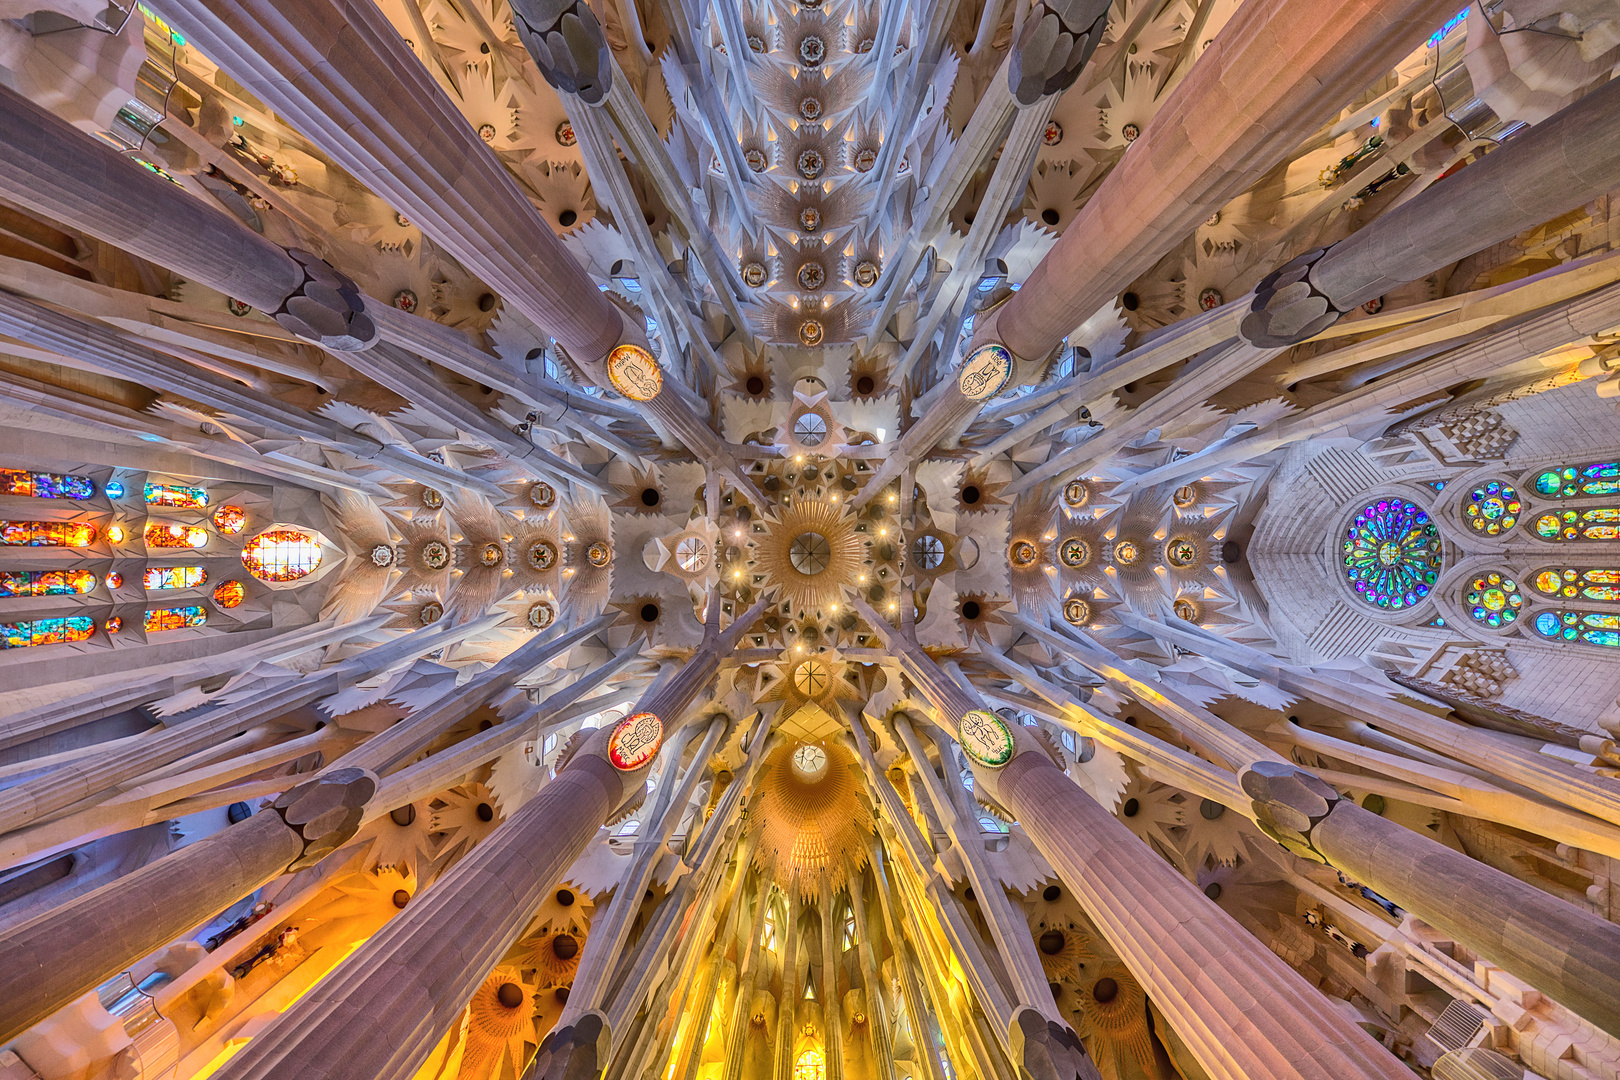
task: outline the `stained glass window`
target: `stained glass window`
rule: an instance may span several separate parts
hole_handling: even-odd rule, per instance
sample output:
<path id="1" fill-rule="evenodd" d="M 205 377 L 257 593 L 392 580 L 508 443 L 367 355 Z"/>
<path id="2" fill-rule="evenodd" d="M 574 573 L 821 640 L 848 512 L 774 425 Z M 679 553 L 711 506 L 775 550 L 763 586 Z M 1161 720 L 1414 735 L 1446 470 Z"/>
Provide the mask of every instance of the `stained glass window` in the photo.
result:
<path id="1" fill-rule="evenodd" d="M 1538 517 L 1534 523 L 1534 529 L 1539 538 L 1555 541 L 1608 540 L 1620 539 L 1620 507 L 1598 507 L 1585 510 L 1566 510 L 1559 512 L 1549 512 Z"/>
<path id="2" fill-rule="evenodd" d="M 109 481 L 104 488 L 104 492 L 109 499 L 118 499 L 123 497 L 125 490 L 123 484 L 117 481 Z"/>
<path id="3" fill-rule="evenodd" d="M 1344 574 L 1361 599 L 1371 605 L 1389 609 L 1412 607 L 1426 597 L 1437 579 L 1442 561 L 1441 544 L 1437 528 L 1424 510 L 1401 499 L 1385 499 L 1366 505 L 1349 524 L 1342 546 Z"/>
<path id="4" fill-rule="evenodd" d="M 1582 598 L 1598 601 L 1620 601 L 1620 569 L 1595 568 L 1583 570 L 1572 568 L 1548 568 L 1535 573 L 1531 579 L 1533 586 L 1544 595 L 1571 598 Z"/>
<path id="5" fill-rule="evenodd" d="M 94 484 L 88 477 L 67 474 L 41 473 L 6 469 L 0 471 L 0 494 L 41 498 L 88 499 L 94 495 Z"/>
<path id="6" fill-rule="evenodd" d="M 85 594 L 97 586 L 97 577 L 93 572 L 86 570 L 71 570 L 67 571 L 12 571 L 0 572 L 0 597 L 22 597 Z"/>
<path id="7" fill-rule="evenodd" d="M 0 625 L 0 648 L 7 649 L 88 640 L 94 632 L 95 623 L 92 618 L 85 616 L 74 616 L 63 618 L 47 618 Z"/>
<path id="8" fill-rule="evenodd" d="M 1488 572 L 1474 578 L 1465 592 L 1463 599 L 1473 618 L 1490 627 L 1495 628 L 1511 624 L 1519 615 L 1523 602 L 1517 583 L 1498 572 Z"/>
<path id="9" fill-rule="evenodd" d="M 144 538 L 147 545 L 154 548 L 187 548 L 192 549 L 204 547 L 208 541 L 208 532 L 202 525 L 184 525 L 176 523 L 152 522 L 145 527 Z"/>
<path id="10" fill-rule="evenodd" d="M 1510 485 L 1498 480 L 1490 480 L 1473 489 L 1464 507 L 1464 516 L 1471 528 L 1486 535 L 1495 536 L 1507 531 L 1516 524 L 1523 507 L 1516 490 Z"/>
<path id="11" fill-rule="evenodd" d="M 150 567 L 145 570 L 143 576 L 143 585 L 148 590 L 168 590 L 193 588 L 203 585 L 207 578 L 206 569 L 200 566 L 181 566 L 177 567 Z"/>
<path id="12" fill-rule="evenodd" d="M 122 587 L 123 583 L 123 579 L 122 574 L 116 571 L 108 572 L 105 580 L 108 589 L 115 590 Z"/>
<path id="13" fill-rule="evenodd" d="M 143 617 L 143 627 L 148 633 L 202 626 L 206 624 L 206 614 L 200 606 L 191 606 L 148 610 Z"/>
<path id="14" fill-rule="evenodd" d="M 144 484 L 144 501 L 149 505 L 189 508 L 202 508 L 208 505 L 208 495 L 205 489 L 197 486 L 149 483 Z"/>
<path id="15" fill-rule="evenodd" d="M 121 617 L 115 616 L 106 620 L 105 628 L 109 634 L 121 632 L 123 621 Z"/>
<path id="16" fill-rule="evenodd" d="M 793 1068 L 793 1080 L 825 1080 L 825 1066 L 824 1055 L 819 1048 L 812 1047 L 805 1050 L 796 1057 Z"/>
<path id="17" fill-rule="evenodd" d="M 213 599 L 216 605 L 222 608 L 233 608 L 240 605 L 245 599 L 245 588 L 241 582 L 233 580 L 229 580 L 218 585 L 213 593 Z"/>
<path id="18" fill-rule="evenodd" d="M 1606 647 L 1620 647 L 1620 613 L 1565 611 L 1544 611 L 1537 614 L 1532 623 L 1536 632 L 1544 638 L 1567 641 L 1579 641 Z"/>
<path id="19" fill-rule="evenodd" d="M 1535 477 L 1533 485 L 1538 494 L 1551 498 L 1568 498 L 1580 496 L 1599 496 L 1620 494 L 1620 462 L 1597 462 L 1544 471 Z"/>
<path id="20" fill-rule="evenodd" d="M 11 546 L 43 546 L 86 547 L 93 543 L 96 537 L 96 527 L 90 522 L 0 521 L 0 544 Z"/>
<path id="21" fill-rule="evenodd" d="M 319 567 L 322 557 L 318 541 L 313 534 L 298 529 L 273 529 L 260 534 L 248 542 L 242 550 L 241 559 L 246 569 L 259 580 L 279 582 L 296 580 L 305 577 Z"/>
<path id="22" fill-rule="evenodd" d="M 246 513 L 243 507 L 227 504 L 216 509 L 211 517 L 221 534 L 233 535 L 242 531 L 246 523 Z"/>

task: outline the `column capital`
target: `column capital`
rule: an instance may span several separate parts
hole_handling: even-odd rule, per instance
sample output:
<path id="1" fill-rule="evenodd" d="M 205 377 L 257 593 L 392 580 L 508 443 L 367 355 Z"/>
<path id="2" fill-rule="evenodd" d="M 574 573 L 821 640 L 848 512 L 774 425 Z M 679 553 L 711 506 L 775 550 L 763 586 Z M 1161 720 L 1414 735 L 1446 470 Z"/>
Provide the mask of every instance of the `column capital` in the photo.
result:
<path id="1" fill-rule="evenodd" d="M 302 841 L 303 849 L 287 868 L 295 871 L 315 864 L 354 836 L 363 821 L 365 808 L 379 786 L 377 775 L 369 770 L 351 767 L 333 771 L 287 790 L 272 805 L 272 809 Z"/>
<path id="2" fill-rule="evenodd" d="M 1025 18 L 1022 31 L 1010 54 L 1009 85 L 1019 105 L 1030 106 L 1048 96 L 1061 93 L 1074 83 L 1100 41 L 1106 25 L 1111 0 L 1039 0 Z"/>
<path id="3" fill-rule="evenodd" d="M 1327 863 L 1328 859 L 1317 849 L 1312 840 L 1312 832 L 1333 810 L 1342 799 L 1337 791 L 1313 775 L 1285 763 L 1260 760 L 1242 770 L 1239 781 L 1245 793 L 1251 796 L 1256 822 L 1263 831 L 1290 852 L 1319 863 Z"/>

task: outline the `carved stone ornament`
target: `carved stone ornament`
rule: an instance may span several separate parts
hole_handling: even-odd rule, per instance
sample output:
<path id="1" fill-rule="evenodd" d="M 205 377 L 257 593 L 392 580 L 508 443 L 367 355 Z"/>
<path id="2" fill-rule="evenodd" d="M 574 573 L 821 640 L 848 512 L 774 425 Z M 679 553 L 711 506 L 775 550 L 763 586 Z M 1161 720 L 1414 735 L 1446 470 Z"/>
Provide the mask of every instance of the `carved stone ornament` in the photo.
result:
<path id="1" fill-rule="evenodd" d="M 656 754 L 661 745 L 663 728 L 660 718 L 652 712 L 640 712 L 628 716 L 617 725 L 610 736 L 607 749 L 609 761 L 615 768 L 626 772 L 635 771 L 648 763 Z"/>
<path id="2" fill-rule="evenodd" d="M 623 344 L 612 350 L 607 359 L 606 367 L 609 380 L 614 390 L 631 400 L 641 402 L 652 400 L 662 389 L 662 373 L 657 361 L 646 349 L 634 344 Z"/>
<path id="3" fill-rule="evenodd" d="M 1240 778 L 1241 787 L 1251 798 L 1260 829 L 1290 852 L 1323 864 L 1327 861 L 1315 848 L 1311 839 L 1312 830 L 1329 814 L 1340 799 L 1339 793 L 1318 778 L 1283 762 L 1259 761 L 1245 769 Z"/>
<path id="4" fill-rule="evenodd" d="M 333 771 L 294 787 L 280 796 L 273 805 L 273 809 L 304 841 L 304 851 L 287 869 L 294 871 L 313 865 L 354 836 L 362 821 L 365 807 L 376 791 L 378 784 L 376 776 L 368 770 L 347 768 Z"/>
<path id="5" fill-rule="evenodd" d="M 1060 93 L 1073 84 L 1103 35 L 1111 0 L 1040 0 L 1025 17 L 1022 31 L 1012 50 L 1009 65 L 1009 86 L 1020 105 L 1029 106 L 1046 96 Z"/>
<path id="6" fill-rule="evenodd" d="M 991 343 L 978 347 L 963 363 L 958 376 L 958 388 L 968 400 L 979 401 L 992 397 L 1002 389 L 1012 377 L 1014 365 L 1012 353 L 1002 345 Z"/>
<path id="7" fill-rule="evenodd" d="M 335 351 L 362 351 L 377 343 L 377 328 L 366 311 L 364 298 L 355 282 L 312 253 L 299 249 L 288 249 L 288 253 L 304 271 L 304 281 L 289 294 L 277 310 L 268 314 L 286 330 Z"/>
<path id="8" fill-rule="evenodd" d="M 612 59 L 604 31 L 590 7 L 582 0 L 514 0 L 512 7 L 513 22 L 523 43 L 536 62 L 547 81 L 558 90 L 576 95 L 588 105 L 600 105 L 611 90 Z"/>
<path id="9" fill-rule="evenodd" d="M 963 714 L 958 725 L 958 741 L 963 750 L 973 762 L 988 768 L 998 768 L 1007 764 L 1013 756 L 1014 743 L 1011 731 L 1001 718 L 986 710 L 971 710 Z"/>
<path id="10" fill-rule="evenodd" d="M 1296 257 L 1260 281 L 1250 311 L 1241 322 L 1240 333 L 1244 340 L 1259 348 L 1283 348 L 1305 341 L 1333 325 L 1343 314 L 1324 293 L 1318 291 L 1310 279 L 1310 270 L 1329 250 L 1317 248 Z"/>

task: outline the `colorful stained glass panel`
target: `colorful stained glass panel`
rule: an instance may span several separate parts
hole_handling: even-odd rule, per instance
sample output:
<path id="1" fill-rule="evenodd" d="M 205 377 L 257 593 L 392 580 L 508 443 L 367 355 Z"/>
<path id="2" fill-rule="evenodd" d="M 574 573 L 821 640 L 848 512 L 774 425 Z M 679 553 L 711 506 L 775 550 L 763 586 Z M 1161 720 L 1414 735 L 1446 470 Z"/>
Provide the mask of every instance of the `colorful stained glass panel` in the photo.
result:
<path id="1" fill-rule="evenodd" d="M 180 566 L 176 567 L 150 567 L 143 572 L 143 585 L 148 590 L 169 590 L 195 588 L 204 584 L 207 579 L 206 569 L 200 566 Z"/>
<path id="2" fill-rule="evenodd" d="M 1589 463 L 1544 471 L 1535 477 L 1533 485 L 1538 494 L 1551 498 L 1568 498 L 1582 496 L 1606 496 L 1620 493 L 1620 462 Z"/>
<path id="3" fill-rule="evenodd" d="M 1392 611 L 1413 606 L 1426 597 L 1437 579 L 1443 561 L 1438 530 L 1426 512 L 1415 505 L 1400 499 L 1386 499 L 1367 504 L 1349 524 L 1341 546 L 1345 576 L 1363 602 Z"/>
<path id="4" fill-rule="evenodd" d="M 1523 599 L 1516 582 L 1497 572 L 1488 572 L 1473 579 L 1464 594 L 1463 600 L 1473 618 L 1487 626 L 1497 628 L 1511 624 L 1518 616 L 1523 604 Z"/>
<path id="5" fill-rule="evenodd" d="M 208 503 L 208 495 L 205 489 L 198 486 L 149 483 L 144 484 L 144 501 L 149 505 L 183 508 L 205 508 Z"/>
<path id="6" fill-rule="evenodd" d="M 1536 572 L 1530 580 L 1536 590 L 1549 597 L 1578 598 L 1599 601 L 1620 601 L 1620 569 L 1602 568 L 1586 569 L 1553 567 Z"/>
<path id="7" fill-rule="evenodd" d="M 1548 541 L 1612 540 L 1620 539 L 1620 507 L 1598 507 L 1584 510 L 1567 510 L 1543 514 L 1534 521 L 1534 529 L 1537 536 Z"/>
<path id="8" fill-rule="evenodd" d="M 0 494 L 40 498 L 88 499 L 94 495 L 94 483 L 87 477 L 67 474 L 41 473 L 7 469 L 0 471 Z"/>
<path id="9" fill-rule="evenodd" d="M 38 546 L 87 547 L 96 540 L 96 527 L 90 522 L 0 521 L 0 544 L 11 546 Z"/>
<path id="10" fill-rule="evenodd" d="M 1606 647 L 1620 647 L 1620 614 L 1599 612 L 1565 610 L 1561 611 L 1544 611 L 1537 614 L 1532 624 L 1537 634 L 1551 640 L 1586 643 Z"/>
<path id="11" fill-rule="evenodd" d="M 144 532 L 144 538 L 148 547 L 175 549 L 173 548 L 194 549 L 205 547 L 208 540 L 208 532 L 202 525 L 184 525 L 176 523 L 153 522 L 147 525 Z"/>
<path id="12" fill-rule="evenodd" d="M 96 587 L 97 577 L 93 572 L 86 570 L 70 570 L 66 571 L 12 571 L 0 572 L 0 597 L 21 597 L 86 594 Z"/>
<path id="13" fill-rule="evenodd" d="M 213 593 L 214 604 L 225 609 L 237 607 L 244 601 L 246 593 L 244 585 L 240 582 L 235 580 L 228 580 L 217 586 Z"/>
<path id="14" fill-rule="evenodd" d="M 143 614 L 143 627 L 148 633 L 202 626 L 206 624 L 206 614 L 200 606 L 191 606 L 149 610 Z"/>
<path id="15" fill-rule="evenodd" d="M 1498 480 L 1490 480 L 1472 490 L 1464 507 L 1464 517 L 1473 530 L 1491 536 L 1496 536 L 1511 529 L 1517 522 L 1523 507 L 1516 490 L 1510 485 Z"/>
<path id="16" fill-rule="evenodd" d="M 243 507 L 227 504 L 216 509 L 212 516 L 214 523 L 221 533 L 227 535 L 233 535 L 242 531 L 246 524 L 246 513 Z"/>
<path id="17" fill-rule="evenodd" d="M 62 618 L 47 618 L 0 625 L 0 649 L 5 649 L 88 640 L 94 632 L 95 620 L 86 616 L 73 616 Z"/>
<path id="18" fill-rule="evenodd" d="M 318 540 L 313 534 L 298 529 L 273 529 L 260 534 L 249 541 L 242 550 L 241 557 L 244 567 L 259 580 L 278 582 L 298 580 L 310 574 L 320 566 L 322 556 Z"/>

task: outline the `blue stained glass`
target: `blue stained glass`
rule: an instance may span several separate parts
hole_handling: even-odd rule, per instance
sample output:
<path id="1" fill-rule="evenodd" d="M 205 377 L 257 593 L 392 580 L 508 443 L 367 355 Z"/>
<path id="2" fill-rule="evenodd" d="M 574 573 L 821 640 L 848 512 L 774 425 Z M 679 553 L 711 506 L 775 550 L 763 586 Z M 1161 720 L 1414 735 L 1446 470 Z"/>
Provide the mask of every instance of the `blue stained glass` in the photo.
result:
<path id="1" fill-rule="evenodd" d="M 1441 544 L 1436 526 L 1422 508 L 1400 499 L 1385 499 L 1366 505 L 1348 526 L 1342 548 L 1346 578 L 1364 602 L 1390 611 L 1415 606 L 1427 596 L 1439 575 L 1442 562 Z"/>
<path id="2" fill-rule="evenodd" d="M 1582 496 L 1602 496 L 1620 493 L 1620 461 L 1589 463 L 1546 470 L 1536 476 L 1532 482 L 1537 493 L 1550 498 L 1568 498 Z"/>
<path id="3" fill-rule="evenodd" d="M 122 497 L 124 493 L 124 487 L 122 483 L 117 481 L 109 481 L 105 486 L 104 490 L 109 499 L 117 499 Z"/>
<path id="4" fill-rule="evenodd" d="M 1604 612 L 1564 610 L 1540 612 L 1532 623 L 1535 631 L 1544 638 L 1573 642 L 1578 641 L 1603 647 L 1620 648 L 1620 615 Z"/>

